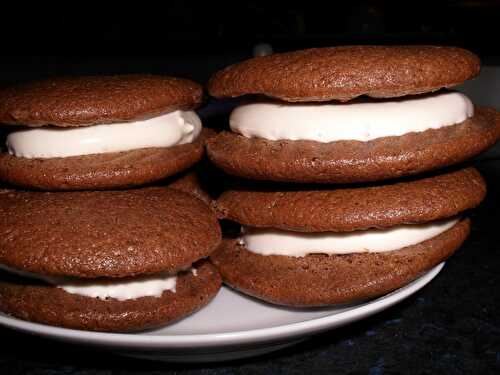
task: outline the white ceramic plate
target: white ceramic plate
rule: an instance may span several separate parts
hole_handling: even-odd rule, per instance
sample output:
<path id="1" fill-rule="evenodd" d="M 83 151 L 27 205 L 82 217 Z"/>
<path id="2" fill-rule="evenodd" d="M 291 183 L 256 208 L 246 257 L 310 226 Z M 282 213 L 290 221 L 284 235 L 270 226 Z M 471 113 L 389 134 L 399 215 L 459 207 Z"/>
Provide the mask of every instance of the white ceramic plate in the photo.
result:
<path id="1" fill-rule="evenodd" d="M 443 269 L 444 263 L 441 264 L 406 286 L 380 298 L 363 303 L 336 308 L 306 309 L 293 309 L 273 306 L 242 295 L 224 287 L 209 305 L 197 313 L 177 323 L 161 329 L 135 334 L 117 334 L 81 331 L 48 326 L 24 321 L 0 314 L 0 324 L 21 331 L 67 342 L 89 345 L 114 351 L 120 354 L 142 358 L 180 362 L 193 362 L 218 361 L 248 357 L 280 349 L 303 340 L 316 333 L 348 324 L 381 311 L 410 296 L 431 281 Z"/>

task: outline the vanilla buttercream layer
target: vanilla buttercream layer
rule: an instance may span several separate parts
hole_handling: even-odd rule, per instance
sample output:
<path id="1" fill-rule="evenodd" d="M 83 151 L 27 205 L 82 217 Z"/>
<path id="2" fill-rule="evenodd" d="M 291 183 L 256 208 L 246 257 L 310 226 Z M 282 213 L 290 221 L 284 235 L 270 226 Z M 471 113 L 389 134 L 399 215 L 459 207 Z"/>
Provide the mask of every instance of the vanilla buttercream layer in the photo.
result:
<path id="1" fill-rule="evenodd" d="M 386 136 L 399 136 L 413 132 L 421 132 L 431 129 L 436 129 L 460 123 L 473 116 L 474 110 L 472 102 L 462 93 L 445 91 L 432 94 L 385 100 L 361 99 L 346 103 L 331 102 L 325 103 L 289 103 L 273 101 L 266 101 L 244 104 L 234 109 L 230 116 L 230 126 L 232 131 L 249 138 L 260 138 L 273 141 L 282 140 L 307 140 L 325 143 L 344 140 L 368 141 Z"/>
<path id="2" fill-rule="evenodd" d="M 97 125 L 81 127 L 67 128 L 46 127 L 25 129 L 11 132 L 7 137 L 6 143 L 9 153 L 17 157 L 30 158 L 54 158 L 120 152 L 146 148 L 163 148 L 193 142 L 201 131 L 201 120 L 194 111 L 183 111 L 179 110 L 145 120 L 129 122 Z"/>
<path id="3" fill-rule="evenodd" d="M 301 257 L 311 254 L 325 254 L 329 255 L 394 251 L 423 242 L 441 234 L 455 225 L 459 219 L 455 217 L 423 224 L 413 224 L 401 225 L 387 229 L 373 229 L 360 231 L 337 233 L 331 232 L 309 233 L 288 231 L 268 228 L 243 227 L 239 243 L 250 251 L 262 255 L 279 255 L 295 257 Z"/>
<path id="4" fill-rule="evenodd" d="M 11 268 L 4 265 L 0 265 L 1 270 L 24 277 L 41 280 L 58 288 L 62 289 L 68 293 L 92 298 L 96 298 L 104 300 L 110 298 L 122 301 L 127 300 L 145 297 L 160 297 L 166 291 L 176 292 L 177 275 L 163 273 L 132 278 L 116 279 L 78 279 L 66 277 L 53 277 L 40 275 Z"/>

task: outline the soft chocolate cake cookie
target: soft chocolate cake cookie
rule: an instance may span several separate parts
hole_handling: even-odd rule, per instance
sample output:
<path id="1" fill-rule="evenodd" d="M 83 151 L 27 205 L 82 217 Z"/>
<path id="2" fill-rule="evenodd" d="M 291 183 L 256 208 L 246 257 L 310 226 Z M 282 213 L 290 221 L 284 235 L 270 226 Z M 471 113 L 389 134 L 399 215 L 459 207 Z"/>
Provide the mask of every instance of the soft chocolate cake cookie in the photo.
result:
<path id="1" fill-rule="evenodd" d="M 224 131 L 208 142 L 208 155 L 214 163 L 229 174 L 251 179 L 303 183 L 347 183 L 376 181 L 417 174 L 459 163 L 476 155 L 494 144 L 500 136 L 500 119 L 495 109 L 475 107 L 466 95 L 448 89 L 476 76 L 479 71 L 479 59 L 469 51 L 451 47 L 417 46 L 348 46 L 332 48 L 314 49 L 255 58 L 229 67 L 215 74 L 209 83 L 209 92 L 216 97 L 247 96 L 232 112 L 229 119 L 230 131 Z"/>
<path id="2" fill-rule="evenodd" d="M 285 186 L 281 185 L 241 185 L 235 189 L 225 191 L 218 199 L 216 204 L 220 217 L 253 227 L 266 227 L 303 232 L 322 232 L 327 231 L 346 232 L 376 228 L 387 228 L 403 223 L 423 223 L 447 217 L 451 217 L 476 206 L 483 200 L 486 194 L 486 183 L 476 168 L 468 167 L 421 178 L 413 178 L 402 181 L 395 181 L 391 184 L 376 184 L 364 187 L 329 188 L 325 186 L 305 187 L 298 185 Z"/>
<path id="3" fill-rule="evenodd" d="M 311 249 L 311 254 L 300 257 L 277 255 L 260 255 L 248 250 L 237 240 L 226 239 L 212 257 L 213 262 L 219 270 L 225 282 L 236 289 L 255 297 L 275 304 L 302 307 L 322 306 L 351 303 L 380 296 L 404 286 L 453 254 L 466 238 L 471 228 L 468 219 L 458 222 L 448 230 L 428 240 L 393 251 L 367 254 L 360 247 L 361 252 L 338 255 L 327 255 Z"/>
<path id="4" fill-rule="evenodd" d="M 63 278 L 43 278 L 38 280 L 34 275 L 19 277 L 12 276 L 12 271 L 8 273 L 0 272 L 0 311 L 29 321 L 75 329 L 106 332 L 131 332 L 155 328 L 172 323 L 199 310 L 214 298 L 221 286 L 221 278 L 217 271 L 208 261 L 204 260 L 185 271 L 181 271 L 174 276 L 161 275 L 109 282 L 104 280 L 94 281 L 75 281 Z M 128 289 L 145 290 L 156 294 L 138 295 L 127 292 Z"/>
<path id="5" fill-rule="evenodd" d="M 28 320 L 78 329 L 110 331 L 132 331 L 150 328 L 176 320 L 200 308 L 212 299 L 220 287 L 221 281 L 217 271 L 203 259 L 212 253 L 220 243 L 220 229 L 215 215 L 203 202 L 185 193 L 168 188 L 145 188 L 127 191 L 41 192 L 29 192 L 6 190 L 0 191 L 0 268 L 3 272 L 0 283 L 0 311 Z"/>
<path id="6" fill-rule="evenodd" d="M 211 163 L 205 155 L 195 166 L 174 176 L 165 181 L 168 187 L 188 193 L 202 200 L 212 208 L 214 197 L 220 195 L 221 188 L 220 179 L 222 172 Z M 207 139 L 215 137 L 217 133 L 214 130 L 206 128 L 205 130 Z"/>
<path id="7" fill-rule="evenodd" d="M 201 121 L 193 109 L 202 102 L 202 87 L 188 80 L 154 75 L 113 76 L 58 78 L 11 87 L 0 91 L 0 124 L 4 124 L 9 132 L 6 138 L 7 152 L 0 153 L 0 180 L 24 188 L 47 190 L 89 190 L 123 188 L 147 184 L 173 175 L 190 167 L 202 157 L 207 134 L 202 128 Z"/>
<path id="8" fill-rule="evenodd" d="M 213 202 L 212 198 L 202 185 L 202 182 L 198 171 L 196 169 L 192 170 L 188 170 L 187 172 L 183 173 L 169 184 L 168 187 L 172 189 L 182 191 L 186 193 L 190 194 L 206 203 L 207 205 L 211 206 Z"/>
<path id="9" fill-rule="evenodd" d="M 479 74 L 480 68 L 479 58 L 469 51 L 459 48 L 435 46 L 342 46 L 329 48 L 316 48 L 285 53 L 278 53 L 267 56 L 258 57 L 232 65 L 216 73 L 211 79 L 208 87 L 210 94 L 217 98 L 242 96 L 248 94 L 259 94 L 289 102 L 311 102 L 336 100 L 347 101 L 362 95 L 378 98 L 386 98 L 435 91 L 445 87 L 453 87 Z"/>
<path id="10" fill-rule="evenodd" d="M 469 168 L 441 175 L 378 186 L 349 188 L 311 189 L 304 190 L 296 189 L 271 191 L 242 189 L 225 192 L 216 202 L 220 217 L 242 223 L 242 233 L 236 238 L 227 238 L 211 257 L 226 283 L 243 292 L 273 303 L 295 306 L 319 306 L 348 303 L 382 295 L 405 285 L 453 254 L 467 237 L 470 227 L 469 220 L 463 217 L 463 212 L 478 205 L 486 194 L 485 182 L 475 169 Z"/>

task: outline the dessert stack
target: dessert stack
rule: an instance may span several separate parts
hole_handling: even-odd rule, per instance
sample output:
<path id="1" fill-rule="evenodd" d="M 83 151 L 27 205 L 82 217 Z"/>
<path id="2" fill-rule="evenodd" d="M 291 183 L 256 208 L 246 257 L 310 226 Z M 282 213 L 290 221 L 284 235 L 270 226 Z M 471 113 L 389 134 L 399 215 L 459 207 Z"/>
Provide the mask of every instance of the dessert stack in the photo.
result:
<path id="1" fill-rule="evenodd" d="M 220 230 L 216 217 L 205 203 L 189 194 L 166 187 L 146 186 L 182 172 L 201 159 L 209 132 L 202 128 L 201 121 L 193 110 L 201 102 L 202 90 L 196 83 L 183 79 L 146 75 L 55 78 L 0 90 L 0 122 L 7 129 L 6 150 L 0 154 L 0 180 L 7 185 L 0 193 L 0 311 L 26 320 L 77 329 L 121 332 L 148 329 L 175 321 L 201 308 L 215 296 L 221 285 L 220 275 L 206 259 L 220 243 Z M 185 189 L 186 183 L 177 183 L 178 188 Z"/>
<path id="2" fill-rule="evenodd" d="M 382 295 L 408 283 L 452 255 L 467 237 L 471 224 L 463 212 L 478 205 L 485 196 L 487 186 L 476 169 L 460 164 L 493 145 L 500 135 L 500 124 L 496 110 L 474 106 L 466 95 L 450 89 L 480 73 L 480 61 L 473 53 L 459 48 L 428 46 L 349 46 L 306 50 L 255 58 L 227 67 L 214 75 L 209 84 L 209 93 L 216 98 L 243 97 L 241 103 L 230 115 L 230 131 L 224 131 L 207 142 L 208 157 L 221 169 L 244 180 L 221 195 L 216 204 L 220 217 L 241 224 L 241 233 L 235 238 L 226 238 L 211 258 L 227 284 L 245 293 L 276 304 L 296 306 L 320 306 L 349 303 Z"/>

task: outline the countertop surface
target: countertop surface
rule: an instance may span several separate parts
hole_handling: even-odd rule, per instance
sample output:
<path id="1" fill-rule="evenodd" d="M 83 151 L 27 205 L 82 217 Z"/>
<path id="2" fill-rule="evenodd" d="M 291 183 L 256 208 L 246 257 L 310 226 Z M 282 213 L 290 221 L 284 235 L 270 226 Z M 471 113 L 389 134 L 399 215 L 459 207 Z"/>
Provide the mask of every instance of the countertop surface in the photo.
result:
<path id="1" fill-rule="evenodd" d="M 217 364 L 173 364 L 130 359 L 84 347 L 60 343 L 0 328 L 2 347 L 0 351 L 0 374 L 107 374 L 230 374 L 263 373 L 267 374 L 342 373 L 350 374 L 441 373 L 451 374 L 500 373 L 500 303 L 498 291 L 500 287 L 500 247 L 498 243 L 500 223 L 500 162 L 484 161 L 477 164 L 489 184 L 488 196 L 481 206 L 469 213 L 473 224 L 472 234 L 464 245 L 449 261 L 441 273 L 426 287 L 400 304 L 360 322 L 322 334 L 291 348 L 256 358 Z"/>

